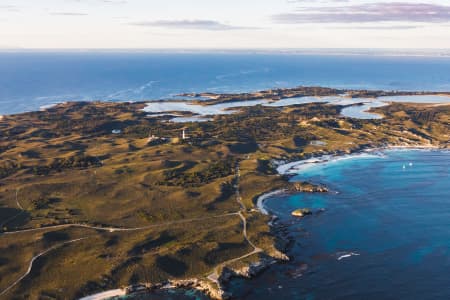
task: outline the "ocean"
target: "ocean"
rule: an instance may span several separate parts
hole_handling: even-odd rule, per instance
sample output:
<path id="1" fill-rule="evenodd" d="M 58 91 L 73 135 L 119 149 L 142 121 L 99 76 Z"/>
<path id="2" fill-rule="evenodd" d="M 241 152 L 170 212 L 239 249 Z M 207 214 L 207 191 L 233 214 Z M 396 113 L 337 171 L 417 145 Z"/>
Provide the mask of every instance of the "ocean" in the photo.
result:
<path id="1" fill-rule="evenodd" d="M 450 152 L 424 151 L 390 151 L 381 156 L 342 160 L 302 170 L 297 179 L 306 179 L 327 184 L 337 194 L 300 194 L 273 197 L 267 201 L 267 207 L 288 225 L 289 231 L 295 242 L 289 254 L 295 259 L 291 263 L 274 266 L 257 278 L 250 281 L 241 279 L 233 280 L 230 288 L 239 299 L 450 299 L 450 282 L 448 274 L 450 267 Z M 450 57 L 398 57 L 363 55 L 356 56 L 264 54 L 180 54 L 89 52 L 35 52 L 9 53 L 0 53 L 0 115 L 37 110 L 44 106 L 67 101 L 135 101 L 176 98 L 177 94 L 188 92 L 245 92 L 280 87 L 309 86 L 313 85 L 341 88 L 428 91 L 450 91 Z M 149 299 L 205 299 L 193 291 L 166 291 L 156 295 L 148 295 Z M 325 209 L 324 213 L 300 220 L 290 217 L 290 211 L 301 207 L 309 207 L 315 210 Z M 348 115 L 358 117 L 364 117 L 360 110 L 349 109 Z"/>
<path id="2" fill-rule="evenodd" d="M 233 281 L 230 287 L 237 299 L 328 299 L 450 299 L 450 219 L 450 151 L 409 150 L 391 150 L 375 155 L 364 155 L 301 168 L 293 180 L 306 180 L 327 185 L 333 191 L 328 194 L 298 194 L 273 196 L 265 202 L 265 208 L 280 218 L 287 227 L 294 242 L 289 254 L 293 259 L 290 263 L 274 266 L 258 277 L 251 280 L 238 279 Z M 289 214 L 297 208 L 310 208 L 316 212 L 326 209 L 321 213 L 298 220 Z"/>
<path id="3" fill-rule="evenodd" d="M 177 94 L 189 92 L 244 92 L 281 87 L 309 86 L 313 85 L 342 88 L 400 90 L 419 90 L 450 91 L 450 57 L 397 57 L 366 55 L 322 55 L 278 54 L 195 53 L 87 52 L 0 52 L 0 115 L 11 114 L 41 109 L 41 107 L 66 101 L 90 101 L 94 100 L 113 101 L 135 101 L 172 98 Z"/>

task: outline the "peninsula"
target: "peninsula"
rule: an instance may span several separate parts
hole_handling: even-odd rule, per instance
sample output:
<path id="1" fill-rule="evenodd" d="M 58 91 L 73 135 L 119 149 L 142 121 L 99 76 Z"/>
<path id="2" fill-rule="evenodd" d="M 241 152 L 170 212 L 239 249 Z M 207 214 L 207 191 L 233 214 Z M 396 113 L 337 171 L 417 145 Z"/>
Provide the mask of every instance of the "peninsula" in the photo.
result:
<path id="1" fill-rule="evenodd" d="M 316 87 L 301 87 L 242 94 L 187 94 L 183 97 L 201 97 L 207 100 L 191 100 L 192 104 L 210 105 L 232 102 L 242 102 L 242 107 L 234 106 L 235 113 L 211 116 L 203 122 L 169 122 L 166 115 L 150 116 L 144 109 L 151 102 L 70 102 L 56 105 L 42 111 L 3 116 L 0 120 L 0 299 L 76 299 L 111 290 L 130 293 L 169 285 L 201 289 L 212 298 L 227 298 L 226 283 L 230 276 L 250 276 L 274 262 L 288 259 L 285 253 L 288 242 L 275 228 L 269 226 L 271 217 L 260 212 L 255 204 L 262 194 L 281 189 L 303 192 L 327 192 L 326 188 L 307 183 L 289 183 L 289 176 L 276 173 L 277 163 L 297 161 L 324 155 L 338 155 L 391 146 L 450 148 L 450 104 L 390 103 L 369 111 L 384 116 L 379 119 L 361 119 L 345 117 L 340 113 L 346 106 L 358 104 L 308 103 L 273 107 L 261 105 L 245 106 L 246 101 L 260 99 L 275 101 L 292 97 L 345 95 L 350 98 L 375 98 L 386 96 L 449 95 L 449 93 L 340 90 Z"/>

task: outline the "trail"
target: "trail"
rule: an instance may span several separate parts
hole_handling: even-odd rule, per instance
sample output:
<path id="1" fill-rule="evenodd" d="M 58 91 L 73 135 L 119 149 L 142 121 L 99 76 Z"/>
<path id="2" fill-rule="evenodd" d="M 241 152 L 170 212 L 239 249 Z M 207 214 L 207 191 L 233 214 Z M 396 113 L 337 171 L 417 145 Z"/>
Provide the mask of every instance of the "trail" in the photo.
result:
<path id="1" fill-rule="evenodd" d="M 15 215 L 9 218 L 1 223 L 0 224 L 0 230 L 2 229 L 4 225 L 8 224 L 8 223 L 16 218 L 21 215 L 25 211 L 20 203 L 18 199 L 18 195 L 19 189 L 16 189 L 15 197 L 16 203 L 18 207 L 21 211 Z"/>
<path id="2" fill-rule="evenodd" d="M 145 226 L 132 228 L 110 227 L 103 227 L 84 224 L 64 224 L 45 227 L 6 232 L 2 233 L 5 235 L 13 235 L 17 234 L 42 231 L 55 229 L 68 228 L 72 227 L 92 229 L 101 231 L 116 232 L 129 232 L 167 226 L 211 219 L 233 216 L 238 216 L 242 221 L 242 234 L 247 243 L 254 249 L 251 252 L 224 262 L 215 267 L 213 271 L 207 278 L 213 282 L 219 285 L 219 278 L 218 269 L 227 265 L 258 253 L 262 252 L 263 250 L 255 245 L 248 237 L 247 230 L 247 220 L 244 214 L 247 210 L 246 206 L 242 201 L 239 190 L 240 174 L 240 167 L 238 162 L 235 169 L 235 198 L 240 207 L 239 211 L 231 213 L 222 214 L 208 217 L 194 218 L 180 220 L 167 222 Z M 0 293 L 1 296 L 8 292 L 12 288 L 19 283 L 31 272 L 34 262 L 40 257 L 61 246 L 79 241 L 89 237 L 85 237 L 79 239 L 73 240 L 57 245 L 46 250 L 33 257 L 29 265 L 27 272 L 12 284 Z M 23 209 L 18 200 L 18 191 L 16 191 L 16 202 L 18 207 L 23 210 Z"/>
<path id="3" fill-rule="evenodd" d="M 234 213 L 230 213 L 200 218 L 194 218 L 175 221 L 168 222 L 141 227 L 131 228 L 101 227 L 81 224 L 66 224 L 46 227 L 42 228 L 30 229 L 12 232 L 7 232 L 3 233 L 9 235 L 22 233 L 27 232 L 31 232 L 54 229 L 73 227 L 87 228 L 92 229 L 113 232 L 117 231 L 120 232 L 126 232 L 135 231 L 178 224 L 180 224 L 197 221 L 201 221 L 210 219 L 214 219 L 224 217 L 235 216 L 240 215 L 240 212 L 236 212 Z M 52 247 L 44 251 L 33 257 L 30 263 L 26 273 L 0 293 L 0 297 L 5 294 L 16 285 L 22 281 L 31 272 L 34 262 L 40 257 L 45 255 L 51 251 L 62 246 L 82 240 L 89 238 L 85 237 L 83 238 L 75 239 Z M 98 295 L 103 297 L 103 294 Z M 91 299 L 97 299 L 96 297 Z"/>
<path id="4" fill-rule="evenodd" d="M 253 247 L 253 251 L 239 257 L 231 259 L 222 263 L 215 267 L 212 273 L 206 277 L 213 282 L 220 286 L 219 281 L 219 269 L 227 265 L 240 260 L 258 253 L 262 252 L 263 250 L 255 245 L 248 237 L 247 232 L 247 220 L 243 213 L 247 210 L 245 205 L 242 201 L 239 190 L 240 174 L 240 167 L 238 162 L 235 171 L 235 186 L 236 188 L 235 195 L 237 203 L 240 205 L 240 210 L 236 213 L 241 219 L 243 228 L 242 233 L 244 238 L 249 245 Z"/>
<path id="5" fill-rule="evenodd" d="M 101 231 L 116 232 L 128 232 L 144 230 L 154 228 L 167 226 L 205 220 L 238 215 L 240 213 L 236 212 L 234 213 L 230 213 L 206 217 L 185 219 L 156 224 L 140 227 L 131 228 L 111 227 L 105 227 L 95 226 L 84 224 L 64 224 L 45 227 L 37 228 L 6 232 L 2 233 L 5 235 L 10 235 L 30 232 L 34 232 L 55 229 L 68 228 L 72 227 L 92 229 Z"/>
<path id="6" fill-rule="evenodd" d="M 16 285 L 22 281 L 25 277 L 29 275 L 32 269 L 33 265 L 33 264 L 37 259 L 58 248 L 68 244 L 74 243 L 81 240 L 87 239 L 89 237 L 83 237 L 85 238 L 81 238 L 72 240 L 59 244 L 48 249 L 38 254 L 32 258 L 30 262 L 27 270 L 25 274 L 23 275 L 18 279 L 1 292 L 0 291 L 0 296 L 4 295 L 5 294 Z"/>

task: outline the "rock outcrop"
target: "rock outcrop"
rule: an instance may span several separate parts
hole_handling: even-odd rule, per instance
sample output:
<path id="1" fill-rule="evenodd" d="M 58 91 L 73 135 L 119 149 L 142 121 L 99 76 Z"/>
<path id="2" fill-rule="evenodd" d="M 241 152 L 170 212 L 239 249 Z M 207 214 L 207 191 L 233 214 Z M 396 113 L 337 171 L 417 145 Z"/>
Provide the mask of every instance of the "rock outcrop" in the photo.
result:
<path id="1" fill-rule="evenodd" d="M 291 216 L 299 217 L 303 217 L 307 215 L 311 215 L 312 213 L 312 211 L 310 209 L 306 208 L 301 208 L 296 210 L 291 213 L 293 215 Z"/>
<path id="2" fill-rule="evenodd" d="M 292 191 L 297 192 L 317 193 L 324 193 L 329 192 L 328 188 L 324 186 L 312 184 L 307 182 L 296 182 L 292 184 L 291 189 Z"/>

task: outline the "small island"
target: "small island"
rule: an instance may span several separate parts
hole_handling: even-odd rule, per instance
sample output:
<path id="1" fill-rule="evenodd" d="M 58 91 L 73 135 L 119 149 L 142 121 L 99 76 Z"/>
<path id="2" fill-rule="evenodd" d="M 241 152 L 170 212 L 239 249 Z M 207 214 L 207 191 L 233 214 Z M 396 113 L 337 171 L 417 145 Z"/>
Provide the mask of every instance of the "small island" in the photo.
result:
<path id="1" fill-rule="evenodd" d="M 286 252 L 289 243 L 276 227 L 270 226 L 271 217 L 257 209 L 256 202 L 260 196 L 273 191 L 320 193 L 328 192 L 328 188 L 317 183 L 290 182 L 291 176 L 277 172 L 279 165 L 328 155 L 332 157 L 391 146 L 410 147 L 450 148 L 450 104 L 391 103 L 370 111 L 383 115 L 383 119 L 358 119 L 341 116 L 344 106 L 325 103 L 310 103 L 276 107 L 242 105 L 235 113 L 210 116 L 211 120 L 200 122 L 168 122 L 165 115 L 151 117 L 143 110 L 149 102 L 122 103 L 104 102 L 67 102 L 41 111 L 2 116 L 0 124 L 0 295 L 7 298 L 13 295 L 19 298 L 80 298 L 109 290 L 132 293 L 166 286 L 196 288 L 216 299 L 227 298 L 227 281 L 234 276 L 253 276 L 274 262 L 288 259 Z M 287 97 L 317 96 L 346 94 L 350 97 L 376 97 L 390 95 L 449 94 L 445 93 L 427 93 L 341 90 L 315 87 L 301 87 L 244 94 L 191 94 L 183 96 L 204 97 L 211 100 L 191 100 L 205 105 L 270 97 L 274 101 Z M 301 209 L 295 215 L 302 216 L 310 214 L 310 210 Z"/>
<path id="2" fill-rule="evenodd" d="M 298 209 L 292 212 L 291 215 L 295 217 L 299 217 L 301 218 L 305 216 L 313 214 L 312 213 L 312 211 L 310 209 L 306 208 L 301 208 L 299 209 Z"/>

